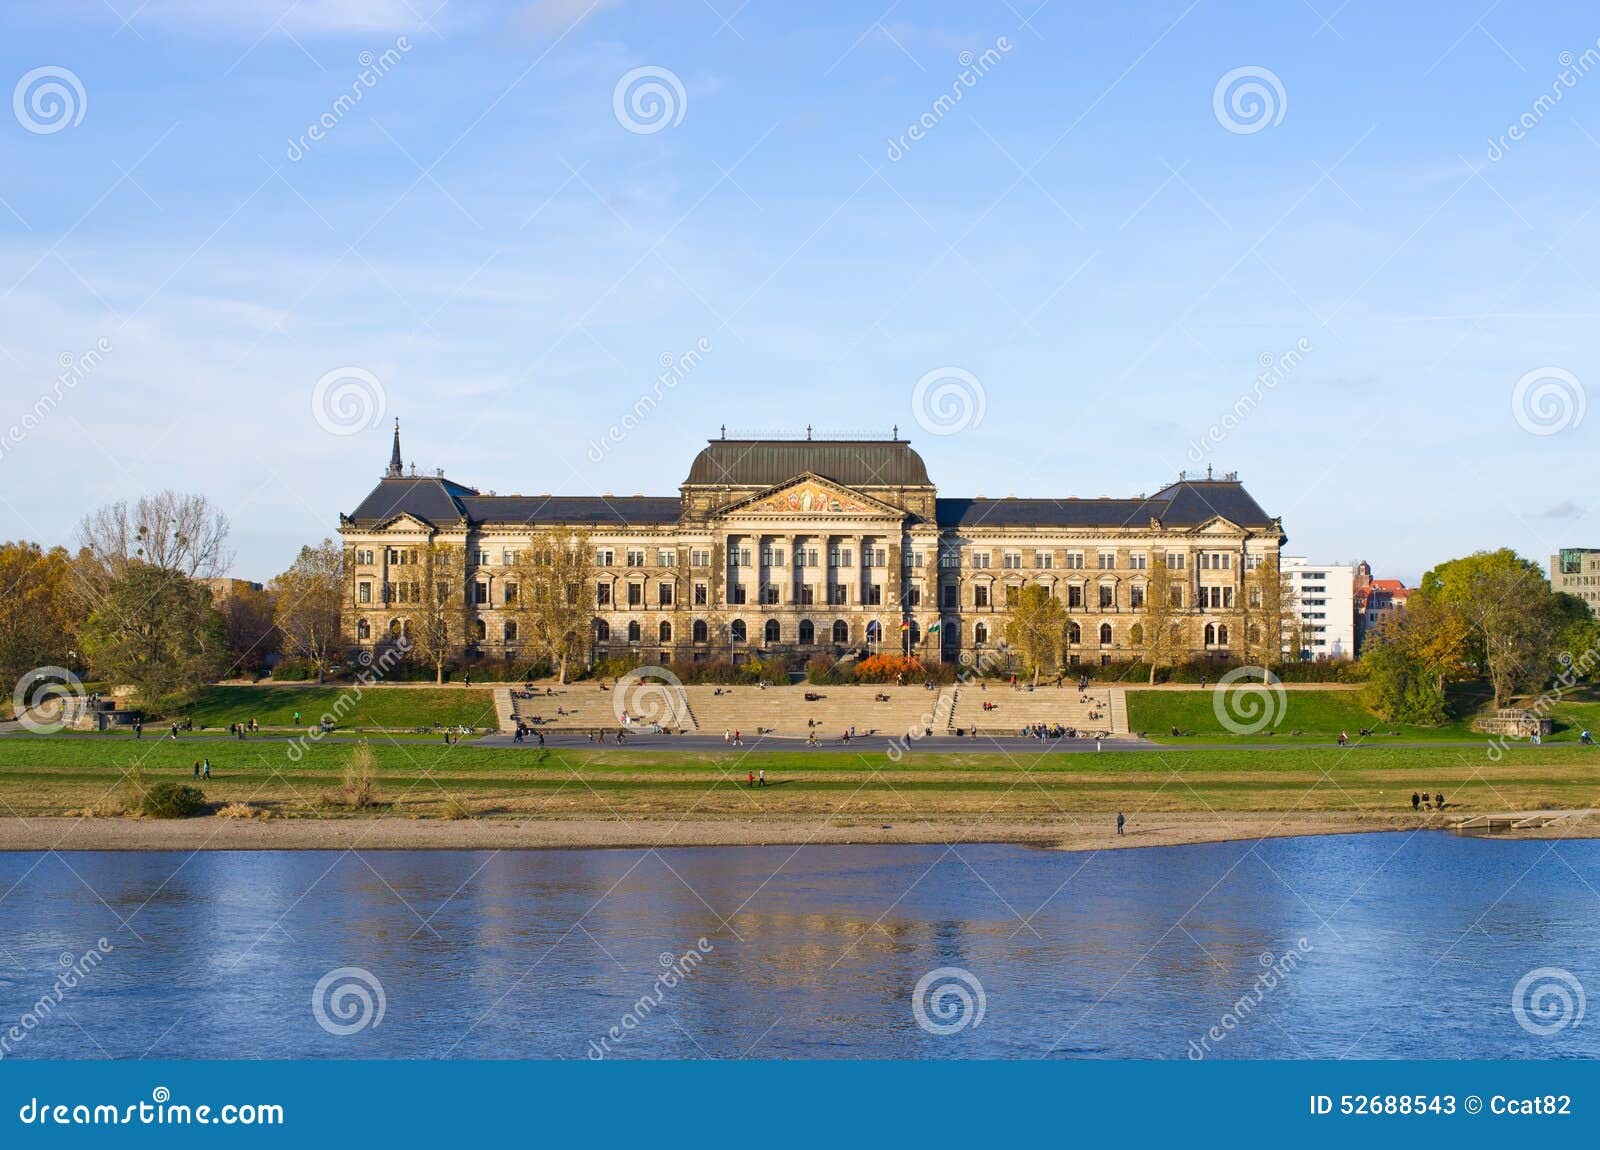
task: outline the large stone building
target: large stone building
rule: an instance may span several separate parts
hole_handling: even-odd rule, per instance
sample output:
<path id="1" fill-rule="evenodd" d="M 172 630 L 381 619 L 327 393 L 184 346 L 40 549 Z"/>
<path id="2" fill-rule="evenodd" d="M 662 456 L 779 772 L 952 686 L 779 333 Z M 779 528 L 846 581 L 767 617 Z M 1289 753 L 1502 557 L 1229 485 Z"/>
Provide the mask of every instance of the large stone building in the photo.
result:
<path id="1" fill-rule="evenodd" d="M 1593 614 L 1600 614 L 1600 549 L 1586 548 L 1564 548 L 1550 558 L 1550 581 L 1554 590 L 1576 596 L 1584 600 Z"/>
<path id="2" fill-rule="evenodd" d="M 593 553 L 593 585 L 586 593 L 594 611 L 589 657 L 659 661 L 906 650 L 944 662 L 993 652 L 1002 637 L 1008 603 L 1025 584 L 1039 584 L 1061 600 L 1070 620 L 1067 662 L 1079 666 L 1135 657 L 1151 556 L 1165 555 L 1180 586 L 1181 625 L 1190 656 L 1240 657 L 1247 572 L 1285 543 L 1281 523 L 1262 509 L 1233 476 L 1181 478 L 1151 495 L 1125 499 L 941 497 L 911 443 L 897 436 L 871 440 L 713 439 L 696 455 L 676 496 L 490 495 L 401 464 L 398 423 L 388 473 L 340 524 L 350 574 L 347 633 L 353 645 L 379 645 L 408 626 L 420 555 L 441 544 L 460 549 L 465 569 L 451 571 L 449 589 L 465 605 L 469 651 L 488 657 L 517 653 L 514 566 L 533 529 L 583 532 Z"/>

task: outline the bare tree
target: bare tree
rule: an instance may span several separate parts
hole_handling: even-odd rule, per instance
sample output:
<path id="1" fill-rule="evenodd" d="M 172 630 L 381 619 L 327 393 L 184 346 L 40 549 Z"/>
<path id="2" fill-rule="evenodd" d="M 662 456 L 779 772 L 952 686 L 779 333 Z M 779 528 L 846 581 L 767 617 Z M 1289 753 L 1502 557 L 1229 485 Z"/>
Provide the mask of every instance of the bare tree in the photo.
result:
<path id="1" fill-rule="evenodd" d="M 563 684 L 570 661 L 581 654 L 593 620 L 592 595 L 593 555 L 586 532 L 545 531 L 534 534 L 527 550 L 518 554 L 515 613 L 523 641 L 549 659 Z"/>
<path id="2" fill-rule="evenodd" d="M 1176 657 L 1184 647 L 1181 625 L 1177 622 L 1183 613 L 1182 601 L 1183 581 L 1175 576 L 1162 552 L 1151 554 L 1144 591 L 1143 616 L 1143 656 L 1149 667 L 1149 683 L 1154 685 L 1158 666 Z"/>
<path id="3" fill-rule="evenodd" d="M 464 545 L 430 541 L 424 553 L 423 574 L 411 607 L 413 622 L 409 638 L 419 657 L 435 666 L 436 683 L 443 684 L 443 670 L 454 654 L 465 651 L 469 614 L 467 609 L 466 550 Z"/>
<path id="4" fill-rule="evenodd" d="M 84 518 L 78 527 L 78 542 L 90 559 L 113 578 L 120 577 L 132 561 L 142 562 L 165 572 L 175 572 L 196 580 L 222 576 L 231 565 L 235 554 L 228 546 L 229 524 L 225 513 L 211 505 L 204 495 L 165 491 L 140 497 L 134 505 L 122 500 L 101 507 Z"/>

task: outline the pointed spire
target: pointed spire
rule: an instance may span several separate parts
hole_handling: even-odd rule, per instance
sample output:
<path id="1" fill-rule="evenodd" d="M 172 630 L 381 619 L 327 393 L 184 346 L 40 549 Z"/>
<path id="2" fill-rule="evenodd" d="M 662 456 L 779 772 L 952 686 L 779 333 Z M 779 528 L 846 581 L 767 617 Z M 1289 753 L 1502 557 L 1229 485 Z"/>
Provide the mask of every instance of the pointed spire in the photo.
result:
<path id="1" fill-rule="evenodd" d="M 392 450 L 387 475 L 389 477 L 400 477 L 403 473 L 403 465 L 399 434 L 399 420 L 396 416 L 394 430 Z"/>

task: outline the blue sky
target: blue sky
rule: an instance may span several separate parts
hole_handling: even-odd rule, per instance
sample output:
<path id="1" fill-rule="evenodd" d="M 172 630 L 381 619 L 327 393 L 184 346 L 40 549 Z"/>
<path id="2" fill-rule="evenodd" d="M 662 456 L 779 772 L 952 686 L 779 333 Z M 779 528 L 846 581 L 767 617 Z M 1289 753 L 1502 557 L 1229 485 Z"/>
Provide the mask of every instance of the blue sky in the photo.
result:
<path id="1" fill-rule="evenodd" d="M 1558 545 L 1599 544 L 1591 478 L 1600 413 L 1577 419 L 1600 370 L 1593 334 L 1600 309 L 1600 68 L 1594 7 L 1351 3 L 879 4 L 588 1 L 266 0 L 19 0 L 5 7 L 0 74 L 15 101 L 0 130 L 0 429 L 58 390 L 60 401 L 0 445 L 0 535 L 65 543 L 88 506 L 162 486 L 206 492 L 233 517 L 238 575 L 267 579 L 360 500 L 387 459 L 390 420 L 401 417 L 407 459 L 488 491 L 673 494 L 701 440 L 729 428 L 878 432 L 898 423 L 947 495 L 1130 495 L 1153 490 L 1187 466 L 1234 470 L 1287 528 L 1291 550 L 1326 561 L 1361 558 L 1410 582 L 1440 558 L 1506 543 L 1542 560 Z M 613 99 L 625 74 L 641 67 L 667 71 L 668 120 L 630 132 Z M 656 383 L 663 357 L 709 348 L 620 444 L 590 450 Z M 932 372 L 983 403 L 956 431 L 916 408 L 917 382 Z M 13 87 L 38 68 L 65 69 L 77 83 L 54 122 Z M 1218 82 L 1239 68 L 1265 93 L 1265 121 L 1233 110 Z M 317 397 L 349 385 L 378 406 L 316 410 Z M 92 371 L 63 391 L 60 364 L 100 346 Z M 1300 348 L 1292 370 L 1258 390 L 1261 361 Z M 1206 438 L 1245 395 L 1245 418 Z"/>

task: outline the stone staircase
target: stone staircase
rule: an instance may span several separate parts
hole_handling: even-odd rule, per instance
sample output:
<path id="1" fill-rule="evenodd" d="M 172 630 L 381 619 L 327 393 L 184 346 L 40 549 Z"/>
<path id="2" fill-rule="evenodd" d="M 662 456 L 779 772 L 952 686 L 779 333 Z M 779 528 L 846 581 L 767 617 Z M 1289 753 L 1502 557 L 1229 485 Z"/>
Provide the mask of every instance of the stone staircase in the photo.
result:
<path id="1" fill-rule="evenodd" d="M 1063 687 L 1041 686 L 1032 691 L 1003 684 L 982 689 L 966 684 L 959 689 L 950 720 L 950 727 L 994 735 L 1015 734 L 1026 726 L 1059 724 L 1083 732 L 1105 732 L 1112 735 L 1128 735 L 1126 708 L 1121 689 L 1092 684 L 1087 691 L 1080 692 L 1072 683 Z M 984 710 L 984 703 L 992 704 L 992 709 Z"/>
<path id="2" fill-rule="evenodd" d="M 800 684 L 763 689 L 739 684 L 731 687 L 695 686 L 684 688 L 702 734 L 736 730 L 747 736 L 762 733 L 802 739 L 814 729 L 819 739 L 835 740 L 852 727 L 858 736 L 873 734 L 899 737 L 913 730 L 945 733 L 955 692 L 951 687 L 841 686 Z M 821 697 L 811 700 L 804 698 L 808 692 Z"/>

